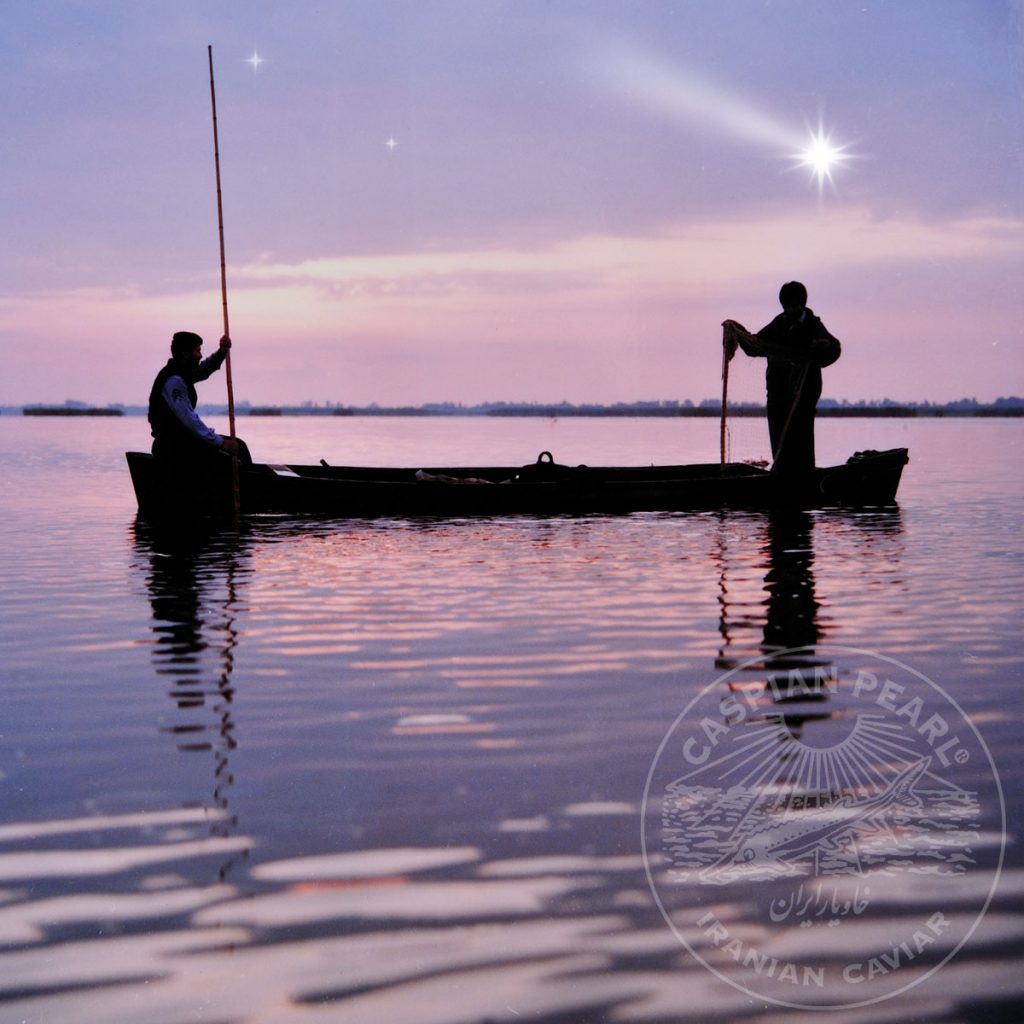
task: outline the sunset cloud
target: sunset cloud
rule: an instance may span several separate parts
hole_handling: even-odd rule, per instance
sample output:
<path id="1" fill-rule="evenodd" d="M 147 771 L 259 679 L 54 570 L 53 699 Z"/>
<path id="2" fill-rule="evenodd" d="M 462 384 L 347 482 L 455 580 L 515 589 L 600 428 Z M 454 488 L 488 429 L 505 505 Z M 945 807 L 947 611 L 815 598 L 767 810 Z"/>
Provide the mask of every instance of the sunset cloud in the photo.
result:
<path id="1" fill-rule="evenodd" d="M 778 277 L 778 267 L 808 267 L 820 272 L 849 271 L 868 265 L 892 267 L 939 261 L 951 263 L 1024 254 L 1024 221 L 981 216 L 942 223 L 900 218 L 877 219 L 869 210 L 846 208 L 809 217 L 792 211 L 755 220 L 676 224 L 657 234 L 637 236 L 596 235 L 574 238 L 535 249 L 475 249 L 404 253 L 370 257 L 309 259 L 294 263 L 277 263 L 271 258 L 233 270 L 233 279 L 242 289 L 304 285 L 335 298 L 397 297 L 451 299 L 527 294 L 542 302 L 580 295 L 647 296 L 685 293 L 693 280 L 726 296 L 767 275 Z"/>
<path id="2" fill-rule="evenodd" d="M 509 368 L 542 359 L 550 369 L 555 394 L 575 400 L 590 399 L 576 364 L 585 351 L 595 378 L 613 382 L 630 376 L 649 393 L 673 366 L 672 379 L 689 382 L 684 397 L 701 398 L 714 386 L 717 354 L 713 343 L 720 320 L 732 316 L 756 326 L 774 315 L 774 296 L 781 279 L 804 278 L 825 306 L 820 310 L 860 342 L 843 362 L 849 397 L 888 375 L 890 392 L 922 376 L 917 341 L 953 343 L 967 331 L 1002 340 L 1004 355 L 1018 351 L 1019 331 L 996 305 L 951 310 L 941 293 L 929 304 L 879 316 L 876 300 L 864 302 L 871 281 L 898 280 L 904 291 L 936 281 L 946 288 L 968 270 L 1023 261 L 1024 223 L 986 216 L 944 222 L 873 217 L 869 210 L 847 208 L 799 217 L 791 211 L 749 220 L 676 224 L 655 235 L 589 235 L 531 248 L 473 249 L 277 262 L 269 255 L 250 265 L 229 268 L 233 333 L 248 358 L 248 396 L 261 401 L 300 399 L 295 353 L 317 366 L 320 380 L 337 380 L 354 401 L 373 401 L 400 379 L 417 385 L 393 401 L 428 401 L 438 398 L 437 383 L 467 379 L 466 392 L 489 376 L 487 365 Z M 78 337 L 77 354 L 88 366 L 109 358 L 112 345 L 120 354 L 109 372 L 109 401 L 138 395 L 173 330 L 185 327 L 203 332 L 212 345 L 219 333 L 219 293 L 213 288 L 161 295 L 126 286 L 53 291 L 0 302 L 0 314 L 13 335 L 38 344 L 54 330 Z M 893 328 L 911 339 L 894 351 L 888 341 Z M 274 391 L 287 381 L 296 391 L 292 397 Z M 860 295 L 849 295 L 849 281 L 857 281 Z M 395 372 L 402 359 L 410 363 L 408 372 Z"/>

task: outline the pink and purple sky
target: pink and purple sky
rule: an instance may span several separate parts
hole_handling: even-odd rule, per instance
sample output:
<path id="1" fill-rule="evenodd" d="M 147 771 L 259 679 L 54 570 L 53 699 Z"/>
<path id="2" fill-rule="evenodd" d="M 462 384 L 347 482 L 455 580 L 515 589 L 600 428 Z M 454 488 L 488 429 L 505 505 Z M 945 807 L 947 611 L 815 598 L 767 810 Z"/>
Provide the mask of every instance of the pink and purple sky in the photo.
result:
<path id="1" fill-rule="evenodd" d="M 808 284 L 811 305 L 844 344 L 844 358 L 826 373 L 825 396 L 837 399 L 980 400 L 1024 393 L 1024 3 L 999 0 L 722 0 L 482 0 L 105 3 L 43 1 L 6 7 L 0 37 L 4 146 L 0 339 L 6 355 L 0 402 L 143 402 L 175 329 L 198 331 L 211 351 L 221 333 L 218 250 L 206 46 L 214 45 L 236 400 L 263 403 L 702 400 L 719 393 L 721 320 L 731 316 L 756 329 L 776 314 L 778 285 L 794 277 Z M 794 156 L 820 125 L 846 157 L 821 186 Z M 201 398 L 219 400 L 212 381 Z"/>

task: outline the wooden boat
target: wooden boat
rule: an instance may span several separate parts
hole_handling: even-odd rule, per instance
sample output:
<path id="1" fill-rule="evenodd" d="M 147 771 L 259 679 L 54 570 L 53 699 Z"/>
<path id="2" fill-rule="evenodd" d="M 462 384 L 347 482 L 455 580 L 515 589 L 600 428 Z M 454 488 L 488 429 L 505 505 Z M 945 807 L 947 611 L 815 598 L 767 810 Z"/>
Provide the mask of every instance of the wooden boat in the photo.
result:
<path id="1" fill-rule="evenodd" d="M 531 465 L 508 467 L 382 468 L 322 465 L 282 465 L 254 464 L 238 472 L 241 514 L 268 513 L 330 517 L 421 516 L 468 517 L 520 514 L 543 515 L 698 510 L 722 508 L 752 509 L 893 506 L 903 469 L 908 460 L 907 449 L 859 452 L 842 465 L 820 468 L 800 484 L 785 480 L 763 468 L 741 463 L 635 467 L 573 467 L 559 464 L 545 451 Z M 130 452 L 126 455 L 141 514 L 146 518 L 231 515 L 233 511 L 232 473 L 226 458 L 203 470 L 174 468 L 145 453 Z"/>

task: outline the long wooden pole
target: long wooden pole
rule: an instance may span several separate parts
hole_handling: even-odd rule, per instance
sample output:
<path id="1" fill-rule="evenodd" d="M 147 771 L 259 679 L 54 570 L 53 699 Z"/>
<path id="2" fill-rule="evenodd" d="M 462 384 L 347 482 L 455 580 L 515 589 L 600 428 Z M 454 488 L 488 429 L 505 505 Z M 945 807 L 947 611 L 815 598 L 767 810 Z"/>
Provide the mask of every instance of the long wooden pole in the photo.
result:
<path id="1" fill-rule="evenodd" d="M 230 338 L 227 290 L 222 193 L 220 169 L 218 131 L 212 50 L 211 44 L 208 49 L 215 167 L 220 263 L 221 288 L 224 336 Z M 231 364 L 231 351 L 228 349 L 224 365 L 228 400 L 229 425 L 230 437 L 235 438 L 235 418 Z"/>
<path id="2" fill-rule="evenodd" d="M 727 409 L 728 381 L 730 357 L 727 339 L 723 338 L 722 392 L 720 420 L 720 465 L 724 469 L 727 459 Z"/>
<path id="3" fill-rule="evenodd" d="M 221 288 L 224 338 L 230 338 L 227 290 L 223 212 L 220 167 L 218 129 L 212 49 L 212 45 L 208 45 L 208 50 L 216 184 Z M 231 351 L 228 347 L 224 364 L 228 404 L 229 434 L 232 439 L 236 438 L 235 415 L 231 359 Z M 240 510 L 240 488 L 237 456 L 232 452 L 232 475 L 234 508 L 236 517 Z"/>

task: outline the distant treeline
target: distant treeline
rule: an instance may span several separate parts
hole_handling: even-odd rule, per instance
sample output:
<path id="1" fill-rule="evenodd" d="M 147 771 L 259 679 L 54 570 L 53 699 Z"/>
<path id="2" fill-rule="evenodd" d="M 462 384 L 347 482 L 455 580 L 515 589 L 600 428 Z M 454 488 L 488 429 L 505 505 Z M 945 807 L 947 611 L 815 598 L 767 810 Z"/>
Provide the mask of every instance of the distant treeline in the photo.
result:
<path id="1" fill-rule="evenodd" d="M 857 418 L 962 417 L 1011 417 L 1024 416 L 1024 407 L 1011 407 L 1007 408 L 987 406 L 970 409 L 906 406 L 818 406 L 817 416 L 828 418 Z M 667 417 L 719 417 L 722 409 L 700 406 L 675 409 L 638 409 L 611 407 L 594 408 L 530 407 L 486 412 L 491 416 L 530 416 L 631 417 L 644 416 Z M 728 407 L 728 416 L 735 417 L 761 418 L 766 416 L 765 406 L 745 405 Z"/>
<path id="2" fill-rule="evenodd" d="M 608 405 L 560 403 L 484 403 L 476 405 L 453 403 L 433 403 L 416 406 L 350 406 L 328 403 L 324 405 L 308 402 L 295 406 L 254 406 L 244 402 L 236 404 L 238 416 L 454 416 L 531 417 L 719 417 L 721 410 L 720 401 L 708 399 L 697 404 L 687 401 L 646 401 Z M 1024 398 L 1000 398 L 987 404 L 968 399 L 943 404 L 929 403 L 901 403 L 888 400 L 851 403 L 825 399 L 818 403 L 818 417 L 852 418 L 975 417 L 1024 417 Z M 146 407 L 117 405 L 104 408 L 69 402 L 62 406 L 35 405 L 2 409 L 2 413 L 42 416 L 101 416 L 146 415 Z M 765 417 L 765 406 L 751 403 L 729 404 L 728 413 L 730 417 Z M 200 412 L 205 415 L 225 415 L 227 411 L 223 405 L 200 405 Z"/>
<path id="3" fill-rule="evenodd" d="M 123 416 L 126 412 L 121 408 L 106 408 L 55 406 L 57 407 L 43 406 L 29 406 L 22 409 L 23 415 L 28 416 Z"/>
<path id="4" fill-rule="evenodd" d="M 721 412 L 720 403 L 705 401 L 700 404 L 669 402 L 616 403 L 612 405 L 557 403 L 496 403 L 470 406 L 452 403 L 432 404 L 417 406 L 341 406 L 305 404 L 301 406 L 238 407 L 238 415 L 265 416 L 396 416 L 413 417 L 438 416 L 541 417 L 718 417 Z M 1024 400 L 1013 399 L 987 404 L 960 402 L 942 405 L 927 403 L 904 404 L 891 402 L 844 404 L 824 401 L 818 405 L 818 416 L 843 418 L 944 417 L 1024 417 Z M 744 403 L 728 406 L 728 415 L 735 417 L 764 417 L 767 411 L 763 405 Z M 212 407 L 207 411 L 224 413 L 224 409 Z"/>

